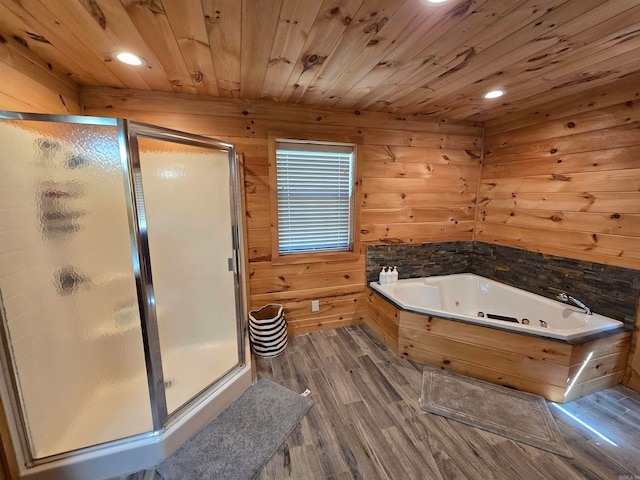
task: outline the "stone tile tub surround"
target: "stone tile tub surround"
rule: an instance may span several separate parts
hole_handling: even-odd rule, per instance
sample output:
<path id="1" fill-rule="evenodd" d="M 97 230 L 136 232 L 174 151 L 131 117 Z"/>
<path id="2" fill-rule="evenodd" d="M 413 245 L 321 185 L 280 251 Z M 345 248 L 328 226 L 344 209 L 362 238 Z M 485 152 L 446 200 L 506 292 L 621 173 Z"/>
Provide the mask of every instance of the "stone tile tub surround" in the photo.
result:
<path id="1" fill-rule="evenodd" d="M 412 278 L 470 272 L 473 249 L 473 242 L 457 241 L 455 242 L 423 243 L 419 244 L 400 244 L 368 245 L 366 253 L 366 272 L 367 284 L 372 281 L 377 281 L 380 270 L 385 266 L 398 266 L 399 279 Z"/>
<path id="2" fill-rule="evenodd" d="M 378 273 L 383 266 L 398 266 L 399 278 L 411 278 L 459 273 L 474 273 L 536 294 L 555 299 L 555 295 L 547 291 L 548 286 L 563 289 L 584 302 L 595 312 L 624 322 L 628 328 L 634 328 L 637 302 L 640 294 L 640 271 L 626 268 L 537 253 L 515 248 L 475 241 L 458 241 L 421 244 L 368 245 L 366 256 L 367 283 L 378 279 Z"/>

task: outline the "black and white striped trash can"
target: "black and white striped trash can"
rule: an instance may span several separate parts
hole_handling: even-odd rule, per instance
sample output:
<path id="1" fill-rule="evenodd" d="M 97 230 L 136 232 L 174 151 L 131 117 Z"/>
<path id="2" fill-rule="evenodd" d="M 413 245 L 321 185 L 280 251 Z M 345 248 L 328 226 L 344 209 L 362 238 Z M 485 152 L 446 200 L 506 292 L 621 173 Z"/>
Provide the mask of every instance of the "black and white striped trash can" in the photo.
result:
<path id="1" fill-rule="evenodd" d="M 287 325 L 282 304 L 269 304 L 257 310 L 249 311 L 249 334 L 252 350 L 257 356 L 264 357 L 273 357 L 282 353 L 287 348 Z"/>

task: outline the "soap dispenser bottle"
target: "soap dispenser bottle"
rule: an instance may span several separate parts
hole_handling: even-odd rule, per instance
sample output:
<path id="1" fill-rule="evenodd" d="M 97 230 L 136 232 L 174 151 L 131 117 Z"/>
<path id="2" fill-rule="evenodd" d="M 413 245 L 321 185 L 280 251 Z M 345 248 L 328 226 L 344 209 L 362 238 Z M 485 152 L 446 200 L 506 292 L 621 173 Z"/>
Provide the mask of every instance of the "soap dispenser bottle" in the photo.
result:
<path id="1" fill-rule="evenodd" d="M 394 283 L 398 281 L 398 275 L 399 275 L 396 265 L 395 267 L 394 265 L 393 270 L 391 273 L 392 282 Z"/>
<path id="2" fill-rule="evenodd" d="M 384 274 L 384 282 L 385 284 L 392 283 L 392 274 L 391 267 L 385 267 L 387 268 Z"/>
<path id="3" fill-rule="evenodd" d="M 386 267 L 383 267 L 380 272 L 379 277 L 379 282 L 380 284 L 384 284 L 387 283 L 387 276 L 388 274 L 386 270 Z"/>

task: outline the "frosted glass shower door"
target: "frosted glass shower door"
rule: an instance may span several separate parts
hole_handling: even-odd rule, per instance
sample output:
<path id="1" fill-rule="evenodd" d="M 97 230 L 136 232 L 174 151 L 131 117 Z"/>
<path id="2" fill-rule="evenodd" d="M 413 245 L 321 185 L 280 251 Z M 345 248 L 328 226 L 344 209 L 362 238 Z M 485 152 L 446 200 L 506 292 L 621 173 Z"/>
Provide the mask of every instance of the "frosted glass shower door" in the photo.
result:
<path id="1" fill-rule="evenodd" d="M 146 432 L 153 430 L 132 254 L 125 180 L 121 164 L 116 121 L 86 118 L 75 122 L 0 119 L 0 315 L 10 377 L 7 382 L 14 390 L 27 444 L 23 446 L 28 456 L 37 459 Z"/>
<path id="2" fill-rule="evenodd" d="M 228 259 L 234 259 L 232 203 L 229 152 L 138 136 L 141 183 L 143 200 L 163 373 L 168 415 L 175 411 L 238 364 L 240 360 L 237 320 L 236 280 Z"/>

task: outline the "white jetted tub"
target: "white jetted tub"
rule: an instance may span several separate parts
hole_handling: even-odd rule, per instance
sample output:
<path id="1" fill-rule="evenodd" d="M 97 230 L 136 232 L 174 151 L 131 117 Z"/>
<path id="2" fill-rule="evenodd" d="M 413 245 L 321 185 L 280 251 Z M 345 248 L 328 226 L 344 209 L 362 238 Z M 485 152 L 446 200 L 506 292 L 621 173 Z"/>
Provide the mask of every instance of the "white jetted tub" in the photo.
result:
<path id="1" fill-rule="evenodd" d="M 456 319 L 476 324 L 495 327 L 563 340 L 573 340 L 600 332 L 624 326 L 622 322 L 595 313 L 588 315 L 582 309 L 522 290 L 474 274 L 466 273 L 440 276 L 406 279 L 393 283 L 381 285 L 377 282 L 371 282 L 370 287 L 403 309 L 449 319 Z M 588 299 L 581 299 L 588 305 Z"/>

